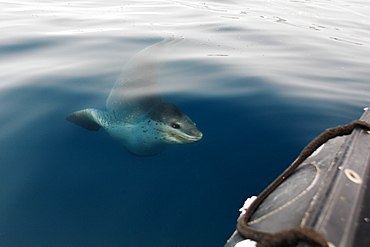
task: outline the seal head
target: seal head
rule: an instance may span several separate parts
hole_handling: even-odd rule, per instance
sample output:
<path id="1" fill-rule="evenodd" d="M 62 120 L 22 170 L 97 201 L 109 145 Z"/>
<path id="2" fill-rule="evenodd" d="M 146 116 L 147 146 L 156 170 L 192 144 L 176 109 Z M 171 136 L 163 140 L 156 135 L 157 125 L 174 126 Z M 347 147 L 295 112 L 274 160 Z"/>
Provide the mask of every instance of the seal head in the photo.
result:
<path id="1" fill-rule="evenodd" d="M 157 122 L 161 127 L 166 136 L 165 141 L 170 144 L 172 143 L 181 144 L 191 143 L 199 141 L 202 137 L 202 133 L 198 130 L 194 122 L 184 113 L 175 105 L 171 103 L 164 102 L 153 108 L 149 114 L 150 118 Z"/>

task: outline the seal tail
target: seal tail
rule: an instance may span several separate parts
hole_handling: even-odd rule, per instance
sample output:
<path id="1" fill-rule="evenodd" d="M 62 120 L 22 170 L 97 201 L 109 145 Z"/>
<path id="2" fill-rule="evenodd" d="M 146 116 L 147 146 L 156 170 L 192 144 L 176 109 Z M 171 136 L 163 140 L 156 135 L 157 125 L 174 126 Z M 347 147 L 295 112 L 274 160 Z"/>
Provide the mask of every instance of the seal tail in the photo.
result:
<path id="1" fill-rule="evenodd" d="M 98 131 L 102 126 L 102 111 L 92 108 L 89 108 L 74 112 L 70 114 L 65 119 L 76 124 L 88 130 L 93 131 Z"/>

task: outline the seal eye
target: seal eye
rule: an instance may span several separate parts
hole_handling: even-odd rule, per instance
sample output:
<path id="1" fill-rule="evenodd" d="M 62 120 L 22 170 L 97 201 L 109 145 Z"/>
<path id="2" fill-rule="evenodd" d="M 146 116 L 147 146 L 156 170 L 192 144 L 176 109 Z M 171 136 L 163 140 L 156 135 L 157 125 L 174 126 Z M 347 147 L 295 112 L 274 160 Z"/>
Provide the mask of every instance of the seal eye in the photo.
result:
<path id="1" fill-rule="evenodd" d="M 172 128 L 179 129 L 180 127 L 181 126 L 177 123 L 172 123 L 171 126 Z"/>

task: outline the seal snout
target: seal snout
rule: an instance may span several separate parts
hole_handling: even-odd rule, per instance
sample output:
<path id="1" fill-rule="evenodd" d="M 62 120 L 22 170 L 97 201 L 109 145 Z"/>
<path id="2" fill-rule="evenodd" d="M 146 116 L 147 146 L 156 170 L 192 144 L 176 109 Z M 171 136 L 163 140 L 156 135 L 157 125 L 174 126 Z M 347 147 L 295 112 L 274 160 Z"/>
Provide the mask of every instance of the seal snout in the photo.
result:
<path id="1" fill-rule="evenodd" d="M 197 142 L 201 140 L 203 135 L 202 132 L 201 132 L 196 128 L 192 128 L 194 129 L 190 129 L 188 133 L 189 137 L 189 141 L 190 140 L 194 142 Z"/>
<path id="2" fill-rule="evenodd" d="M 189 134 L 200 139 L 202 138 L 203 134 L 196 128 L 192 129 L 188 132 L 190 132 Z"/>

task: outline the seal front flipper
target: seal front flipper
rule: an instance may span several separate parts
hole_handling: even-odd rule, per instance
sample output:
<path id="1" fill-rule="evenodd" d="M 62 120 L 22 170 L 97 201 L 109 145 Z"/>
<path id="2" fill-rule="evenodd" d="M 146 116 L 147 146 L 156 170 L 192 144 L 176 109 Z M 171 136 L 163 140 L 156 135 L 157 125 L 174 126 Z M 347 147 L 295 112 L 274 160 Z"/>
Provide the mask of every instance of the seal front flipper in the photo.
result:
<path id="1" fill-rule="evenodd" d="M 92 108 L 88 108 L 78 111 L 74 112 L 70 114 L 66 117 L 67 120 L 76 124 L 82 127 L 91 131 L 97 131 L 103 126 L 102 124 L 103 116 L 103 112 L 97 109 Z"/>

